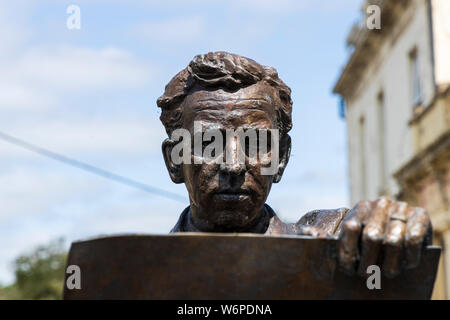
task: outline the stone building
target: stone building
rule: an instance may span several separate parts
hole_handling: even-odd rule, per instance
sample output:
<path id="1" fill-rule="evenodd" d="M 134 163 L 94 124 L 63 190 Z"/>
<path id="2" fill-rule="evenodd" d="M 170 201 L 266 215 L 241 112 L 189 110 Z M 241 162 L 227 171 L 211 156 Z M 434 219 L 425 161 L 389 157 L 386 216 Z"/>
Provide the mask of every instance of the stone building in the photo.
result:
<path id="1" fill-rule="evenodd" d="M 346 40 L 350 53 L 333 91 L 341 96 L 342 101 L 341 110 L 346 118 L 348 135 L 349 173 L 351 205 L 362 199 L 374 199 L 383 195 L 396 199 L 404 200 L 427 209 L 431 217 L 435 232 L 434 241 L 444 249 L 432 298 L 450 300 L 450 89 L 450 0 L 372 0 L 363 2 L 361 21 L 352 28 Z M 373 8 L 367 11 L 368 5 L 377 5 L 381 10 L 381 29 L 370 29 L 366 23 L 373 12 Z"/>

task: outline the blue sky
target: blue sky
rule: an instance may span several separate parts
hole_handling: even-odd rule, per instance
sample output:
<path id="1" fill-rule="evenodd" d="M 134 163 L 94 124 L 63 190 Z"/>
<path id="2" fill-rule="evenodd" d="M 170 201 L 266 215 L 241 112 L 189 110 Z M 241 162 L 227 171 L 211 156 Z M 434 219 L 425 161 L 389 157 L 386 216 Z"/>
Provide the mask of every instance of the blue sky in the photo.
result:
<path id="1" fill-rule="evenodd" d="M 194 55 L 210 51 L 223 50 L 249 57 L 264 65 L 275 67 L 283 81 L 291 87 L 293 102 L 292 157 L 281 182 L 273 187 L 268 202 L 285 221 L 295 221 L 309 210 L 349 206 L 346 155 L 345 123 L 337 116 L 338 98 L 331 94 L 331 89 L 347 56 L 344 43 L 348 31 L 359 15 L 360 0 L 296 1 L 241 0 L 231 1 L 146 1 L 142 0 L 116 1 L 20 1 L 0 1 L 0 131 L 76 159 L 154 186 L 186 196 L 184 185 L 174 185 L 168 177 L 160 151 L 160 145 L 165 136 L 156 102 L 170 78 L 187 65 Z M 167 233 L 186 204 L 179 203 L 101 178 L 32 153 L 0 140 L 0 283 L 10 283 L 13 279 L 11 263 L 16 256 L 61 235 L 69 241 L 101 234 L 124 233 Z M 72 3 L 81 8 L 81 30 L 68 30 L 66 9 Z"/>

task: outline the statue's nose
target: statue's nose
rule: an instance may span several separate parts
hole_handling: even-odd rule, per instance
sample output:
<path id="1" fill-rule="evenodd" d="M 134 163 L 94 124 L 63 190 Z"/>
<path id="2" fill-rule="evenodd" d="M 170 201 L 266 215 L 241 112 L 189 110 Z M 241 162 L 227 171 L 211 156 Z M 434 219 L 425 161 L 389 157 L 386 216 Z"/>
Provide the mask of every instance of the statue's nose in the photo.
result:
<path id="1" fill-rule="evenodd" d="M 243 150 L 240 145 L 239 140 L 236 136 L 228 141 L 227 141 L 225 153 L 225 157 L 224 161 L 220 166 L 220 170 L 224 173 L 238 175 L 242 174 L 245 170 L 245 154 Z"/>
<path id="2" fill-rule="evenodd" d="M 242 174 L 245 170 L 245 166 L 244 164 L 234 163 L 231 164 L 223 163 L 220 166 L 220 171 L 227 174 L 231 174 L 238 175 Z"/>

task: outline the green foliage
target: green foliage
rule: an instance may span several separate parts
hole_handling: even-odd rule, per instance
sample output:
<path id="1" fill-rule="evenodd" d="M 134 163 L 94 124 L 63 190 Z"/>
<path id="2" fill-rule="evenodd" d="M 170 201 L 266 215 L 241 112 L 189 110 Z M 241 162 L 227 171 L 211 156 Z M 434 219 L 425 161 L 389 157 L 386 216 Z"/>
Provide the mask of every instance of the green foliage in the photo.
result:
<path id="1" fill-rule="evenodd" d="M 14 284 L 5 288 L 0 287 L 0 299 L 61 299 L 65 273 L 64 271 L 67 257 L 67 254 L 64 249 L 64 239 L 59 239 L 44 246 L 37 247 L 34 251 L 27 255 L 20 256 L 14 261 L 15 276 L 16 280 Z"/>

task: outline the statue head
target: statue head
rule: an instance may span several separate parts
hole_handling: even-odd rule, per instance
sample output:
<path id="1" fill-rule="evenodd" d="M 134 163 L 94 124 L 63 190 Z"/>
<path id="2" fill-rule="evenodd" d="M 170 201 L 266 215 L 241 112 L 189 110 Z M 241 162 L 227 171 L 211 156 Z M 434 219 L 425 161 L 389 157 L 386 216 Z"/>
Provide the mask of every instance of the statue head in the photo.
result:
<path id="1" fill-rule="evenodd" d="M 265 203 L 273 183 L 279 182 L 290 157 L 291 141 L 288 132 L 292 126 L 291 113 L 292 109 L 291 90 L 279 78 L 275 68 L 263 66 L 252 60 L 238 55 L 225 52 L 216 52 L 195 56 L 188 66 L 172 78 L 165 88 L 165 92 L 157 101 L 158 106 L 162 109 L 161 120 L 169 137 L 162 144 L 163 155 L 172 182 L 185 184 L 189 194 L 192 223 L 201 231 L 242 232 L 248 231 L 262 217 Z M 183 161 L 175 161 L 178 155 Z M 179 149 L 182 140 L 184 147 Z"/>

